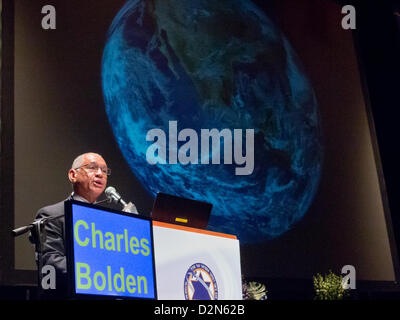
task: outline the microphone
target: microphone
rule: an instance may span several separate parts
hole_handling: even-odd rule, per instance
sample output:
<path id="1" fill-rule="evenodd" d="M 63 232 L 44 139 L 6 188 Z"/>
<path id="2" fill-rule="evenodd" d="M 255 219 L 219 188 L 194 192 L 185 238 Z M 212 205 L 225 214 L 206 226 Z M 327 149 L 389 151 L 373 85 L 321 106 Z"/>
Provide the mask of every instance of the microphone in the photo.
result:
<path id="1" fill-rule="evenodd" d="M 127 204 L 122 198 L 119 193 L 118 193 L 114 187 L 110 186 L 105 189 L 105 194 L 106 196 L 109 200 L 111 202 L 121 203 L 122 206 L 126 206 Z"/>
<path id="2" fill-rule="evenodd" d="M 130 202 L 127 204 L 122 198 L 115 188 L 111 186 L 110 186 L 105 189 L 105 194 L 107 198 L 110 202 L 113 202 L 120 203 L 123 207 L 122 211 L 130 213 L 139 214 L 135 206 L 132 202 Z"/>
<path id="3" fill-rule="evenodd" d="M 29 225 L 17 228 L 17 229 L 12 230 L 12 235 L 15 237 L 19 236 L 29 231 L 33 228 L 33 224 L 29 224 Z"/>

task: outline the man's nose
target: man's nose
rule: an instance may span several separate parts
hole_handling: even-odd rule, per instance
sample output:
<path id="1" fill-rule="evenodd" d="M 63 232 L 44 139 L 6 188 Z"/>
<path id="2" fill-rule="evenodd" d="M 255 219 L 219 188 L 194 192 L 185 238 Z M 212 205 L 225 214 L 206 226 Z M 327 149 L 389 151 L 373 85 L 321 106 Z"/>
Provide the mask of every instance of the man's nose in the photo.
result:
<path id="1" fill-rule="evenodd" d="M 105 175 L 105 174 L 102 170 L 101 168 L 98 168 L 96 172 L 95 172 L 97 177 L 98 176 L 100 175 L 101 176 Z"/>

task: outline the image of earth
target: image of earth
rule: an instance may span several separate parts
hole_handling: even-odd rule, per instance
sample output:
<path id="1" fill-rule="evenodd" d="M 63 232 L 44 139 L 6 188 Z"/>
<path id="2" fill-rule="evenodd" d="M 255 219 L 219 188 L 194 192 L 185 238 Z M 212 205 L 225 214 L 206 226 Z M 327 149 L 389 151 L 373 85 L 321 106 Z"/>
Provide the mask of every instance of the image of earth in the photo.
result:
<path id="1" fill-rule="evenodd" d="M 242 243 L 256 243 L 276 238 L 288 231 L 304 217 L 314 198 L 319 184 L 323 157 L 323 149 L 317 101 L 313 90 L 294 51 L 280 29 L 250 0 L 195 0 L 191 1 L 169 0 L 131 0 L 124 5 L 115 17 L 108 31 L 102 62 L 102 85 L 106 111 L 117 143 L 132 171 L 147 191 L 155 197 L 158 191 L 187 198 L 205 201 L 214 204 L 207 229 L 236 235 Z M 254 129 L 254 171 L 248 175 L 235 175 L 236 164 L 197 164 L 149 164 L 146 159 L 147 148 L 154 142 L 145 141 L 148 131 L 155 128 L 162 129 L 168 135 L 169 121 L 177 121 L 178 131 L 187 128 L 194 129 L 200 138 L 201 129 L 243 129 Z"/>

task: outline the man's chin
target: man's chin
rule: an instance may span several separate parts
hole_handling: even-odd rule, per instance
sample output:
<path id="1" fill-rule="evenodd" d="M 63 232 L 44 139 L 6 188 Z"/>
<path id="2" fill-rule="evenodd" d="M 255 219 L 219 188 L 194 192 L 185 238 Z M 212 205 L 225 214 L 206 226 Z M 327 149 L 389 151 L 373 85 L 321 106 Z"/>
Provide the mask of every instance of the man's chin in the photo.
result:
<path id="1" fill-rule="evenodd" d="M 97 199 L 103 192 L 105 188 L 103 187 L 93 187 L 92 190 L 92 196 Z"/>

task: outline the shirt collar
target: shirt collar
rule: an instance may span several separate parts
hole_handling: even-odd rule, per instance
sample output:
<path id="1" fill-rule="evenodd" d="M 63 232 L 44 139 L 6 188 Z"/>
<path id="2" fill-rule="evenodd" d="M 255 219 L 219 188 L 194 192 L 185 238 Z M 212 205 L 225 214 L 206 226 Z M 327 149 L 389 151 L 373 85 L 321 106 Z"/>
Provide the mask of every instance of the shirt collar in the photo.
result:
<path id="1" fill-rule="evenodd" d="M 78 195 L 73 192 L 72 192 L 71 197 L 73 200 L 82 201 L 80 202 L 91 203 L 88 200 Z"/>

